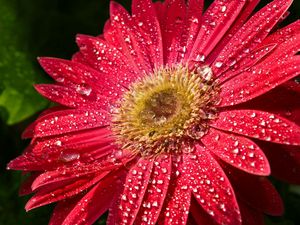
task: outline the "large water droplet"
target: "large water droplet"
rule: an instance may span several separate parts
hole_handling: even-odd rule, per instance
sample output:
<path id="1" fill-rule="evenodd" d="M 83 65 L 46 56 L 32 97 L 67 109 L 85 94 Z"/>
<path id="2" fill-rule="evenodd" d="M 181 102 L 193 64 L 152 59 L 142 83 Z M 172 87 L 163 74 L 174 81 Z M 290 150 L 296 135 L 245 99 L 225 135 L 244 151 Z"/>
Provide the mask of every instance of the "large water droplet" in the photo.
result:
<path id="1" fill-rule="evenodd" d="M 66 153 L 62 152 L 60 158 L 62 161 L 66 162 L 70 162 L 76 160 L 78 160 L 80 158 L 80 154 L 76 153 Z"/>
<path id="2" fill-rule="evenodd" d="M 92 90 L 92 89 L 89 85 L 85 84 L 79 84 L 81 85 L 77 85 L 76 88 L 76 92 L 82 95 L 89 96 L 91 94 Z"/>

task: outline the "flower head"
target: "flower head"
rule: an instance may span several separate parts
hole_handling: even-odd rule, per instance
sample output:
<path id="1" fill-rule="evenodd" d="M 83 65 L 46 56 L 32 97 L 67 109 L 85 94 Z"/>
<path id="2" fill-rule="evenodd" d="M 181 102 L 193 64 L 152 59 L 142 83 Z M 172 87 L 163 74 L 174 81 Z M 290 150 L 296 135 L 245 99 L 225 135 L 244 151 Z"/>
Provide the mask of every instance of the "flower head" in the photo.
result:
<path id="1" fill-rule="evenodd" d="M 111 2 L 110 17 L 101 36 L 96 37 L 77 35 L 77 42 L 80 49 L 71 60 L 51 58 L 40 58 L 39 62 L 48 74 L 55 80 L 55 84 L 36 85 L 37 91 L 59 105 L 45 111 L 24 133 L 24 138 L 33 138 L 25 153 L 8 164 L 9 168 L 29 172 L 30 176 L 21 189 L 22 194 L 35 193 L 26 206 L 27 210 L 58 201 L 49 224 L 91 224 L 109 209 L 108 224 L 222 224 L 229 225 L 252 224 L 263 224 L 263 214 L 280 215 L 283 209 L 280 197 L 266 177 L 271 173 L 278 178 L 299 184 L 299 154 L 296 150 L 300 144 L 300 115 L 297 102 L 300 96 L 300 89 L 291 79 L 300 74 L 300 59 L 297 54 L 300 47 L 300 21 L 277 31 L 272 31 L 287 11 L 292 1 L 275 0 L 254 14 L 253 11 L 259 0 L 215 0 L 203 14 L 203 0 L 169 0 L 153 3 L 149 0 L 133 0 L 131 15 L 117 3 Z"/>

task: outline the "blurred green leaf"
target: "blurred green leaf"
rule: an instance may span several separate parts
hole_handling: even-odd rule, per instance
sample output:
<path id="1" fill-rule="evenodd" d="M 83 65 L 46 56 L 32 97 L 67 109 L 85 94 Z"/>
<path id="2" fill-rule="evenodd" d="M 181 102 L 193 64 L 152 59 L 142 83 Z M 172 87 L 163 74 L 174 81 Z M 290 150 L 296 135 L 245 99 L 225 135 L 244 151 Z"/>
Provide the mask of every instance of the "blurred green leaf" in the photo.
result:
<path id="1" fill-rule="evenodd" d="M 300 195 L 300 186 L 298 185 L 291 185 L 290 188 L 290 192 L 291 192 L 298 195 L 299 197 Z"/>
<path id="2" fill-rule="evenodd" d="M 2 109 L 0 115 L 4 121 L 5 121 L 9 124 L 13 124 L 23 120 L 38 111 L 46 107 L 47 101 L 40 97 L 34 89 L 33 86 L 34 83 L 41 83 L 44 79 L 37 65 L 33 59 L 34 58 L 27 47 L 23 37 L 26 31 L 26 25 L 25 27 L 26 20 L 24 20 L 17 14 L 16 7 L 17 1 L 0 0 L 0 44 L 0 106 Z M 5 114 L 3 112 L 5 108 Z"/>

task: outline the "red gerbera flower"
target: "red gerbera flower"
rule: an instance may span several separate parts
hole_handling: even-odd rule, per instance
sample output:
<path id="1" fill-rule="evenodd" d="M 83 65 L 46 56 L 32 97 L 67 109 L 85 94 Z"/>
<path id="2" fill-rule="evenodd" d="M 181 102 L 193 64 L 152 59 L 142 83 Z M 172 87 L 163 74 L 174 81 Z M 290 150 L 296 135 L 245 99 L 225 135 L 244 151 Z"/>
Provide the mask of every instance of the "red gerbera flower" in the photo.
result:
<path id="1" fill-rule="evenodd" d="M 263 214 L 280 215 L 283 210 L 281 199 L 272 185 L 266 178 L 271 173 L 281 179 L 300 184 L 300 155 L 296 147 L 300 145 L 299 85 L 289 80 L 300 74 L 300 59 L 298 53 L 300 46 L 300 20 L 269 35 L 272 29 L 281 21 L 292 1 L 288 0 L 275 0 L 249 18 L 259 0 L 215 0 L 203 14 L 203 0 L 169 0 L 153 3 L 149 0 L 133 0 L 131 15 L 117 3 L 111 2 L 110 17 L 101 36 L 96 37 L 78 35 L 77 40 L 80 50 L 71 61 L 52 58 L 39 58 L 41 65 L 57 83 L 35 86 L 39 93 L 60 105 L 44 112 L 24 133 L 24 138 L 32 138 L 31 143 L 24 153 L 9 164 L 9 168 L 29 172 L 31 176 L 22 187 L 21 194 L 36 193 L 25 206 L 27 210 L 58 201 L 49 224 L 91 224 L 109 209 L 108 224 L 197 224 L 256 225 L 263 224 Z"/>

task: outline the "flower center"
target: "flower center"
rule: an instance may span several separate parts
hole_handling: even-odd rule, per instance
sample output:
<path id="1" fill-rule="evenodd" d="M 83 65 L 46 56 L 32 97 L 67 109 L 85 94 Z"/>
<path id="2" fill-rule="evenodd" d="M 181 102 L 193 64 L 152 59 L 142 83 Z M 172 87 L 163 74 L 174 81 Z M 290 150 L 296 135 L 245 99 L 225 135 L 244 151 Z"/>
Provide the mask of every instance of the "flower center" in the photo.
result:
<path id="1" fill-rule="evenodd" d="M 179 112 L 182 107 L 182 103 L 181 103 L 178 95 L 174 89 L 168 89 L 157 93 L 154 93 L 149 99 L 145 99 L 145 103 L 144 108 L 140 113 L 140 117 L 143 122 L 144 123 L 148 125 L 156 124 L 158 125 L 162 124 L 178 114 Z"/>
<path id="2" fill-rule="evenodd" d="M 176 68 L 164 68 L 156 71 L 152 74 L 132 84 L 119 103 L 119 108 L 114 112 L 113 119 L 112 128 L 117 143 L 122 149 L 126 149 L 143 156 L 155 156 L 162 153 L 181 153 L 189 150 L 189 146 L 195 140 L 199 140 L 202 136 L 206 134 L 209 120 L 214 119 L 216 115 L 216 108 L 214 107 L 218 100 L 218 88 L 212 78 L 212 70 L 208 67 L 202 67 L 191 71 L 186 67 L 179 66 Z"/>

